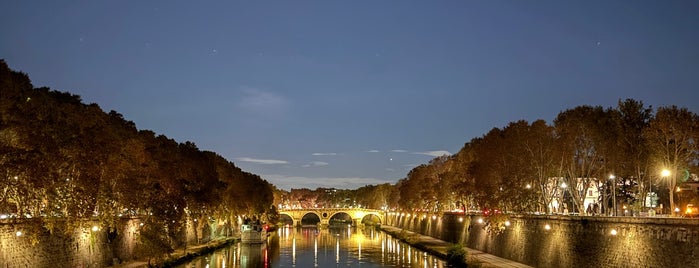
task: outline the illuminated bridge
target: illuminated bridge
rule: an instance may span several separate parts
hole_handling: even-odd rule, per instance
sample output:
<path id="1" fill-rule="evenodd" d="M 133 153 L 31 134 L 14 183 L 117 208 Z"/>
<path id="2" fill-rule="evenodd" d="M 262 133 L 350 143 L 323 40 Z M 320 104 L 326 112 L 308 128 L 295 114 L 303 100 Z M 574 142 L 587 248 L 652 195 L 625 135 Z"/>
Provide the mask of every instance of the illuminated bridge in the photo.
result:
<path id="1" fill-rule="evenodd" d="M 310 208 L 308 209 L 283 209 L 279 210 L 280 217 L 281 216 L 285 215 L 291 218 L 293 222 L 293 226 L 300 226 L 302 219 L 311 217 L 312 218 L 318 217 L 320 226 L 328 226 L 331 219 L 335 216 L 345 216 L 341 214 L 347 214 L 352 220 L 352 225 L 354 226 L 361 225 L 364 220 L 368 220 L 373 222 L 384 223 L 384 219 L 385 219 L 383 211 L 379 210 L 358 208 Z"/>

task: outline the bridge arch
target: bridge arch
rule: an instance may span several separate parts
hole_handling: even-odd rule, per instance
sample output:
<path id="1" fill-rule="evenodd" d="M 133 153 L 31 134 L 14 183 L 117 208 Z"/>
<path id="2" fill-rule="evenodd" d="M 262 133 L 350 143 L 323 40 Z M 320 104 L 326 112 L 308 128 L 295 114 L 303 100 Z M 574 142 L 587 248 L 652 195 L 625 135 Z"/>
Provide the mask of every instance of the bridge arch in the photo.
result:
<path id="1" fill-rule="evenodd" d="M 379 216 L 381 215 L 374 213 L 367 213 L 361 220 L 362 224 L 366 224 L 369 223 L 373 225 L 378 224 L 382 224 L 382 217 Z"/>
<path id="2" fill-rule="evenodd" d="M 343 220 L 348 220 L 350 224 L 352 221 L 352 215 L 346 212 L 342 211 L 337 211 L 339 212 L 332 212 L 331 214 L 327 214 L 328 225 L 333 223 L 332 220 L 334 219 L 339 221 L 340 220 L 342 219 L 339 218 L 345 218 Z M 341 215 L 346 215 L 346 217 L 345 217 Z"/>
<path id="3" fill-rule="evenodd" d="M 323 221 L 323 219 L 319 213 L 312 211 L 310 212 L 304 213 L 302 217 L 301 218 L 299 223 L 302 225 L 304 224 L 304 221 L 313 220 L 314 222 L 316 218 L 318 220 L 313 224 L 321 224 Z M 311 224 L 309 223 L 307 222 L 307 224 Z"/>
<path id="4" fill-rule="evenodd" d="M 294 219 L 289 214 L 283 213 L 278 213 L 280 214 L 279 221 L 281 223 L 284 225 L 294 226 Z"/>

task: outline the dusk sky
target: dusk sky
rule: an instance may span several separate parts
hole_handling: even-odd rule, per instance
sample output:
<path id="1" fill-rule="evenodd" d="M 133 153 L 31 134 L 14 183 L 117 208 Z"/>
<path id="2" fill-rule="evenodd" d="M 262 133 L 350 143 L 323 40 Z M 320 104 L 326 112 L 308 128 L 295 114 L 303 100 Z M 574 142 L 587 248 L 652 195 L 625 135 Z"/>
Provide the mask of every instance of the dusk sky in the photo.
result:
<path id="1" fill-rule="evenodd" d="M 469 140 L 512 121 L 543 119 L 550 123 L 559 112 L 582 104 L 614 107 L 619 99 L 633 98 L 653 106 L 677 105 L 699 113 L 699 1 L 370 1 L 5 1 L 0 18 L 0 56 L 13 69 L 27 73 L 36 87 L 43 86 L 80 95 L 85 103 L 98 103 L 104 111 L 117 110 L 141 129 L 149 129 L 181 142 L 192 141 L 201 149 L 217 152 L 244 170 L 255 173 L 282 189 L 329 187 L 353 189 L 367 184 L 394 183 L 414 167 L 440 155 L 455 153 Z"/>

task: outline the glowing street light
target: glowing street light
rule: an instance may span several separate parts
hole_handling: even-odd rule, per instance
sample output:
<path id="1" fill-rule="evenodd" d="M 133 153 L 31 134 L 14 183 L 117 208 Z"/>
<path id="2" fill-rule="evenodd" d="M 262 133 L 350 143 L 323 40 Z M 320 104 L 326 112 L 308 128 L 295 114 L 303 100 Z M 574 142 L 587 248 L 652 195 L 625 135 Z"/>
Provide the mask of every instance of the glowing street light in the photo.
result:
<path id="1" fill-rule="evenodd" d="M 616 179 L 615 175 L 611 174 L 609 177 L 610 180 L 612 180 L 612 191 L 613 205 L 614 207 L 613 212 L 613 216 L 616 216 L 617 214 L 616 194 L 615 187 L 616 182 L 615 177 Z"/>
<path id="2" fill-rule="evenodd" d="M 671 172 L 667 169 L 663 169 L 661 172 L 661 177 L 665 178 L 670 176 L 671 174 Z"/>
<path id="3" fill-rule="evenodd" d="M 664 179 L 668 178 L 671 174 L 671 172 L 667 169 L 662 169 L 660 174 L 663 179 Z M 671 188 L 670 191 L 670 205 L 671 207 L 674 206 L 673 197 L 673 193 Z M 672 185 L 671 183 L 670 185 Z"/>

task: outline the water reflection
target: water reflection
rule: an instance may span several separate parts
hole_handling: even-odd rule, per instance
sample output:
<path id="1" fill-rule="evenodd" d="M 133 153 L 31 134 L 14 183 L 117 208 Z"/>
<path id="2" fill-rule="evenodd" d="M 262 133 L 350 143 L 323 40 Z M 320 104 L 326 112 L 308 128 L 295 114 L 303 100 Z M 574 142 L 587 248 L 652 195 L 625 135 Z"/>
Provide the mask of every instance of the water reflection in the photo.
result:
<path id="1" fill-rule="evenodd" d="M 383 233 L 372 229 L 350 228 L 345 227 L 324 229 L 310 228 L 282 228 L 277 231 L 277 235 L 271 236 L 269 242 L 265 245 L 249 245 L 237 244 L 217 251 L 207 256 L 199 258 L 179 267 L 209 268 L 220 267 L 355 267 L 446 267 L 444 262 L 433 256 L 409 246 Z"/>

